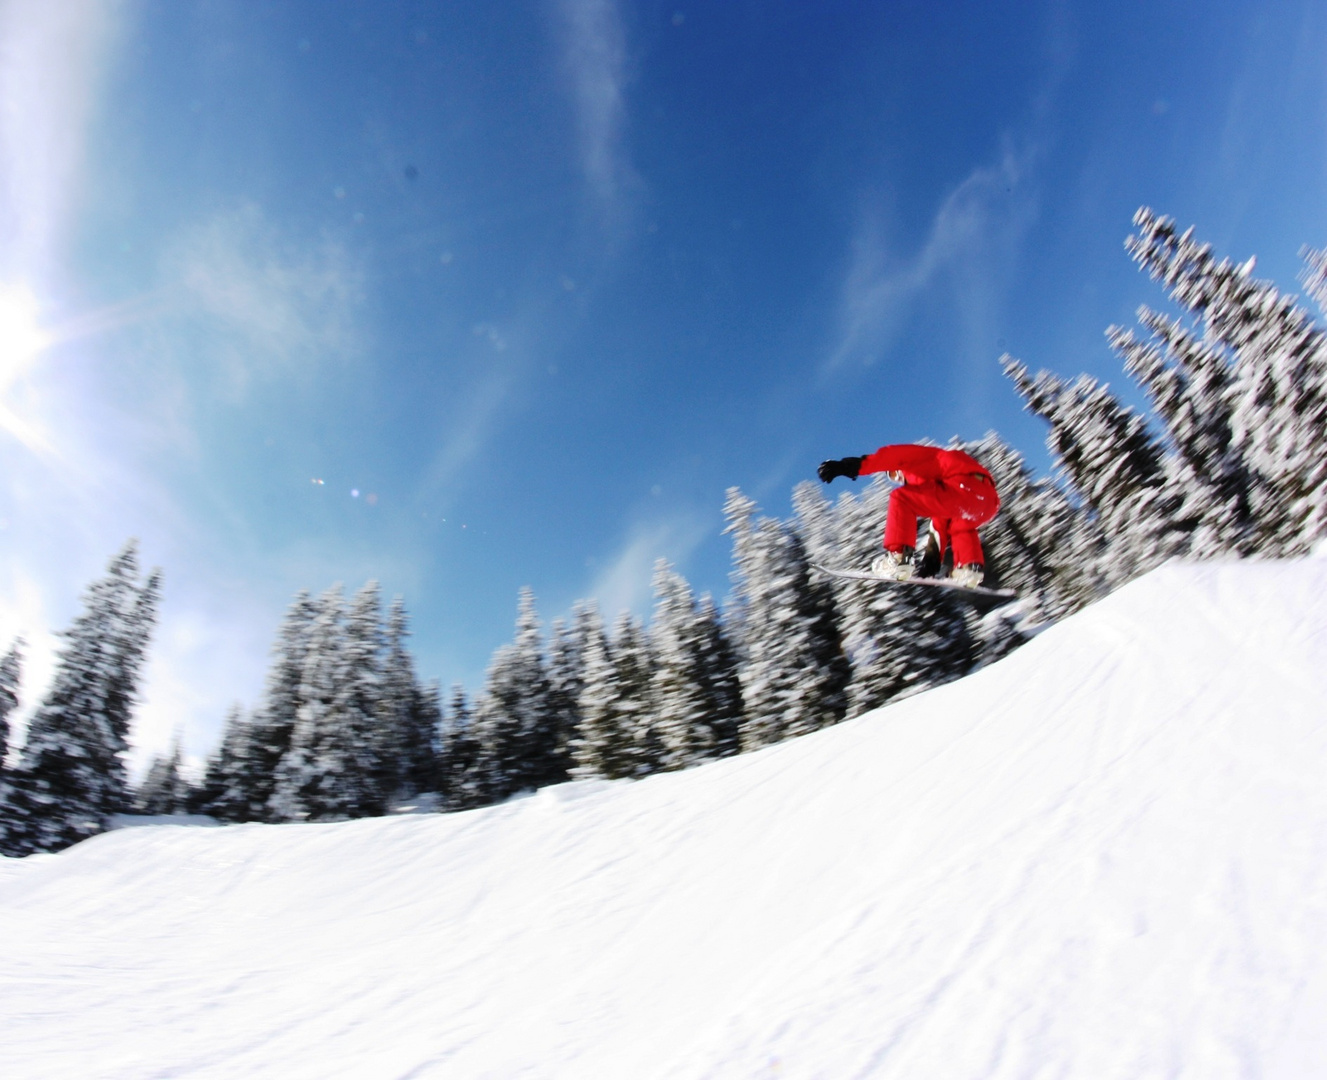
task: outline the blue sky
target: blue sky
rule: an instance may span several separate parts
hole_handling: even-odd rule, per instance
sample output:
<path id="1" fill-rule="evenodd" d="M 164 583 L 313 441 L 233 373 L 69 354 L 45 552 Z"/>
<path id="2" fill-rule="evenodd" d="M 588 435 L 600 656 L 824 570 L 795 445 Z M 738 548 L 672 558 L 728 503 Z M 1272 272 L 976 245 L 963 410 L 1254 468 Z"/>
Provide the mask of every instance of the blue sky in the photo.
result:
<path id="1" fill-rule="evenodd" d="M 728 542 L 721 536 L 723 489 L 737 484 L 776 514 L 823 457 L 866 452 L 883 443 L 999 431 L 1044 468 L 1043 434 L 997 371 L 1004 349 L 1035 366 L 1123 381 L 1102 331 L 1162 298 L 1121 249 L 1135 208 L 1151 204 L 1293 291 L 1300 244 L 1327 244 L 1327 9 L 1316 3 L 632 3 L 603 0 L 459 3 L 370 0 L 4 0 L 0 19 L 0 637 L 28 636 L 27 705 L 49 674 L 53 632 L 68 624 L 82 589 L 130 535 L 165 573 L 165 593 L 137 736 L 136 765 L 180 729 L 192 756 L 210 751 L 229 702 L 256 703 L 276 626 L 294 591 L 375 578 L 407 600 L 421 675 L 478 688 L 491 651 L 510 637 L 519 586 L 531 585 L 548 620 L 583 596 L 648 612 L 650 564 L 666 556 L 702 591 L 727 592 Z"/>

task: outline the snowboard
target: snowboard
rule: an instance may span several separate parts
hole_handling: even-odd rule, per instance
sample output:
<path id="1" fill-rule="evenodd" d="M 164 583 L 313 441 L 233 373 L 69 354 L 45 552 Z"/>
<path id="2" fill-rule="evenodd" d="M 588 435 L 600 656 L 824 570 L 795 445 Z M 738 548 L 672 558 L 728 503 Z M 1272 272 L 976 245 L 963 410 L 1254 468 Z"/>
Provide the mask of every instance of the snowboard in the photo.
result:
<path id="1" fill-rule="evenodd" d="M 912 578 L 900 581 L 882 578 L 865 571 L 830 567 L 814 564 L 813 568 L 830 576 L 851 580 L 859 580 L 883 585 L 907 588 L 922 587 L 942 590 L 947 594 L 978 606 L 995 607 L 1017 599 L 1017 594 L 1012 590 L 999 590 L 982 587 L 963 586 L 946 578 Z"/>

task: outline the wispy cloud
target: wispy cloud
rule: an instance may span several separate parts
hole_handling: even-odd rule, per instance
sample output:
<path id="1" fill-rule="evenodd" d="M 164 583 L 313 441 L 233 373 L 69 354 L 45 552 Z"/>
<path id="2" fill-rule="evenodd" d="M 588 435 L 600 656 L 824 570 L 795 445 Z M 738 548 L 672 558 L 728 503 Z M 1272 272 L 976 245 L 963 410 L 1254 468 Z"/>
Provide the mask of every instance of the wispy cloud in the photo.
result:
<path id="1" fill-rule="evenodd" d="M 614 0 L 558 0 L 564 68 L 568 76 L 570 93 L 576 109 L 580 146 L 580 163 L 589 189 L 603 211 L 613 215 L 622 211 L 624 197 L 638 181 L 623 144 L 627 114 L 624 91 L 627 63 L 626 34 Z"/>
<path id="2" fill-rule="evenodd" d="M 657 558 L 666 558 L 675 565 L 683 564 L 709 534 L 710 525 L 696 515 L 684 513 L 670 518 L 641 521 L 631 529 L 625 541 L 592 582 L 587 595 L 597 599 L 601 610 L 610 617 L 623 609 L 643 613 L 647 608 L 651 597 L 653 568 Z"/>
<path id="3" fill-rule="evenodd" d="M 568 317 L 562 308 L 565 292 L 574 288 L 584 304 L 593 293 L 598 279 L 620 249 L 639 182 L 626 148 L 627 43 L 624 25 L 614 0 L 550 0 L 549 13 L 567 92 L 574 111 L 577 137 L 576 152 L 587 198 L 588 226 L 564 253 L 570 262 L 582 261 L 575 283 L 566 277 L 556 288 L 556 302 L 551 302 L 547 284 L 519 293 L 500 319 L 475 325 L 473 339 L 448 360 L 476 373 L 452 404 L 443 407 L 437 445 L 416 495 L 437 507 L 447 508 L 474 475 L 473 465 L 516 407 L 527 399 L 533 373 L 543 372 L 564 338 Z"/>
<path id="4" fill-rule="evenodd" d="M 198 339 L 188 334 L 190 350 L 205 340 L 232 393 L 240 395 L 254 377 L 293 374 L 292 366 L 348 353 L 360 346 L 356 307 L 363 294 L 363 274 L 342 245 L 326 237 L 313 244 L 294 244 L 270 224 L 259 207 L 249 203 L 230 213 L 216 215 L 180 233 L 167 248 L 162 270 L 163 282 L 181 316 L 207 324 Z"/>
<path id="5" fill-rule="evenodd" d="M 6 0 L 0 6 L 0 238 L 0 280 L 46 283 L 54 274 L 82 181 L 86 129 L 94 114 L 100 81 L 123 21 L 124 4 L 108 0 Z"/>
<path id="6" fill-rule="evenodd" d="M 911 256 L 901 256 L 890 246 L 877 212 L 870 208 L 864 213 L 852 244 L 852 259 L 841 290 L 836 338 L 824 366 L 828 372 L 850 362 L 873 363 L 889 348 L 914 312 L 917 301 L 930 290 L 947 286 L 960 317 L 970 324 L 986 321 L 992 296 L 1000 290 L 1000 276 L 1034 217 L 1035 207 L 1027 182 L 1034 154 L 1030 148 L 1017 151 L 1007 144 L 996 162 L 975 168 L 944 200 L 932 219 L 924 244 Z"/>
<path id="7" fill-rule="evenodd" d="M 492 370 L 467 389 L 461 407 L 453 410 L 448 418 L 440 424 L 440 440 L 419 488 L 419 496 L 445 511 L 470 476 L 469 466 L 478 458 L 501 419 L 517 379 L 517 373 L 510 366 L 501 366 Z"/>

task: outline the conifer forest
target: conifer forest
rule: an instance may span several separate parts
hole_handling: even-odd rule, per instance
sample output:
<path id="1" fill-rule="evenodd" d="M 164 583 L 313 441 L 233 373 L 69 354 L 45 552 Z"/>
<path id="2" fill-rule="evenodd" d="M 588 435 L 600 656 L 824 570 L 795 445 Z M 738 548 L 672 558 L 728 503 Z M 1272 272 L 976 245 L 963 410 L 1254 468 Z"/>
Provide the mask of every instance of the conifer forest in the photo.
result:
<path id="1" fill-rule="evenodd" d="M 372 580 L 347 597 L 341 587 L 295 596 L 277 632 L 262 700 L 233 708 L 201 778 L 185 775 L 178 744 L 133 785 L 124 765 L 141 674 L 156 617 L 162 574 L 140 570 L 136 545 L 130 542 L 84 594 L 82 612 L 63 633 L 54 676 L 18 740 L 9 722 L 22 699 L 23 641 L 9 643 L 0 659 L 0 852 L 10 855 L 59 850 L 108 828 L 113 814 L 199 813 L 227 822 L 330 820 L 380 815 L 403 805 L 462 811 L 570 779 L 637 778 L 755 749 L 830 725 L 997 661 L 1036 632 L 1171 558 L 1283 557 L 1306 553 L 1327 531 L 1327 335 L 1301 300 L 1256 277 L 1252 259 L 1236 265 L 1150 209 L 1140 209 L 1125 249 L 1160 288 L 1158 307 L 1140 307 L 1135 327 L 1109 326 L 1107 341 L 1151 406 L 1145 414 L 1128 407 L 1103 382 L 1033 369 L 1009 354 L 999 361 L 1027 408 L 1046 424 L 1055 473 L 1035 477 L 1018 451 L 994 433 L 958 445 L 986 465 L 996 480 L 1003 509 L 982 531 L 989 585 L 1015 590 L 1020 600 L 986 613 L 939 590 L 882 588 L 823 576 L 813 564 L 864 567 L 878 550 L 891 486 L 880 478 L 833 492 L 813 480 L 795 487 L 789 519 L 766 516 L 741 490 L 729 488 L 724 511 L 733 560 L 730 597 L 697 596 L 678 570 L 661 560 L 654 570 L 654 610 L 649 623 L 584 602 L 546 628 L 528 589 L 520 594 L 513 639 L 496 650 L 479 692 L 422 681 L 409 649 L 410 619 L 402 599 L 386 601 Z M 1327 312 L 1327 252 L 1304 249 L 1303 292 Z"/>

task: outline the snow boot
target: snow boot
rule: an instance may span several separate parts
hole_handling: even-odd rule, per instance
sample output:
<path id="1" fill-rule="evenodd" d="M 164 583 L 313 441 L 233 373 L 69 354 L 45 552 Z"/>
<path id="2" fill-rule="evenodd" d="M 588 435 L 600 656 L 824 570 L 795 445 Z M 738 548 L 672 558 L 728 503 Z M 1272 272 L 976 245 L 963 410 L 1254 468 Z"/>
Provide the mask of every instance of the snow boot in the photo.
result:
<path id="1" fill-rule="evenodd" d="M 964 587 L 973 588 L 981 586 L 984 579 L 984 566 L 979 563 L 968 563 L 954 566 L 949 579 L 956 584 Z"/>
<path id="2" fill-rule="evenodd" d="M 903 547 L 900 552 L 885 551 L 871 563 L 870 572 L 875 576 L 886 580 L 905 581 L 911 578 L 914 572 L 913 557 L 915 552 L 909 547 Z"/>

